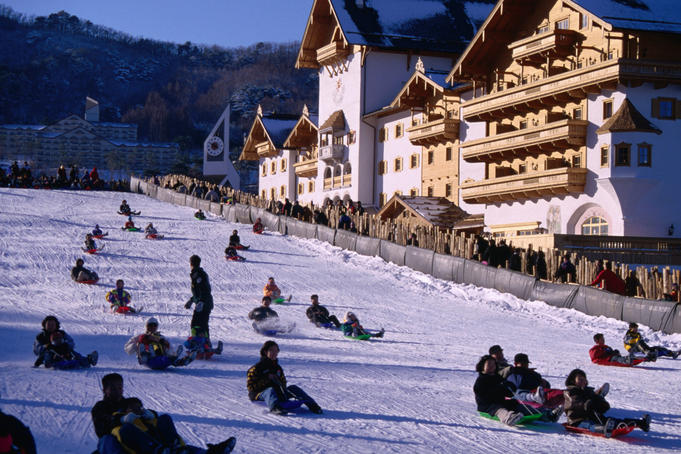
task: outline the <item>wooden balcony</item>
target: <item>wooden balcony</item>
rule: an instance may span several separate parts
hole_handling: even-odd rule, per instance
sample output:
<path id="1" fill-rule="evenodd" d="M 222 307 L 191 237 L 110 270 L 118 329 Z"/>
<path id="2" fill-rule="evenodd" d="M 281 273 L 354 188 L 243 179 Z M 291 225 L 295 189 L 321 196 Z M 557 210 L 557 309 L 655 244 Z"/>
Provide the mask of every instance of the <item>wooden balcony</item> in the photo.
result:
<path id="1" fill-rule="evenodd" d="M 297 161 L 293 164 L 295 172 L 298 177 L 316 177 L 318 172 L 317 173 L 318 163 L 318 154 L 316 149 L 311 150 L 313 151 L 308 151 L 306 155 L 301 152 L 298 156 Z"/>
<path id="2" fill-rule="evenodd" d="M 341 187 L 341 176 L 337 176 L 333 177 L 333 187 L 336 188 Z"/>
<path id="3" fill-rule="evenodd" d="M 256 144 L 255 148 L 259 158 L 274 157 L 278 155 L 276 148 L 272 147 L 269 141 L 264 141 Z"/>
<path id="4" fill-rule="evenodd" d="M 458 138 L 459 130 L 459 119 L 442 118 L 440 119 L 415 125 L 407 129 L 409 135 L 409 139 L 413 145 L 426 146 L 452 141 Z"/>
<path id="5" fill-rule="evenodd" d="M 332 65 L 337 62 L 343 60 L 349 53 L 349 49 L 345 47 L 342 42 L 333 42 L 329 44 L 320 48 L 316 52 L 316 56 L 317 62 L 321 65 Z"/>
<path id="6" fill-rule="evenodd" d="M 323 182 L 323 188 L 324 190 L 328 190 L 332 189 L 332 178 L 325 178 Z"/>
<path id="7" fill-rule="evenodd" d="M 564 58 L 570 55 L 574 55 L 574 45 L 584 38 L 580 33 L 574 30 L 566 30 L 558 29 L 551 32 L 531 36 L 514 42 L 508 45 L 514 59 L 523 63 L 538 67 L 545 63 L 547 57 L 552 58 Z"/>
<path id="8" fill-rule="evenodd" d="M 511 203 L 517 201 L 570 194 L 578 194 L 583 192 L 586 181 L 587 168 L 578 168 L 565 167 L 556 169 L 508 176 L 476 182 L 463 183 L 461 187 L 463 200 L 468 203 L 477 204 Z"/>
<path id="9" fill-rule="evenodd" d="M 351 174 L 345 174 L 343 177 L 342 187 L 347 187 L 351 186 L 352 182 L 352 178 Z"/>
<path id="10" fill-rule="evenodd" d="M 319 152 L 319 158 L 324 161 L 328 163 L 338 162 L 343 159 L 345 149 L 345 145 L 341 144 L 331 144 L 320 147 Z"/>
<path id="11" fill-rule="evenodd" d="M 469 162 L 492 162 L 519 157 L 533 156 L 585 145 L 588 121 L 582 120 L 565 119 L 532 128 L 513 131 L 483 138 L 464 142 L 461 147 L 462 158 Z"/>
<path id="12" fill-rule="evenodd" d="M 668 83 L 681 80 L 681 65 L 661 62 L 647 62 L 635 60 L 614 59 L 596 63 L 592 65 L 544 78 L 533 82 L 475 98 L 463 103 L 463 117 L 469 121 L 486 121 L 502 119 L 537 111 L 543 108 L 562 105 L 570 101 L 579 101 L 586 98 L 588 93 L 599 93 L 604 89 L 614 89 L 620 83 L 640 84 L 645 82 Z"/>

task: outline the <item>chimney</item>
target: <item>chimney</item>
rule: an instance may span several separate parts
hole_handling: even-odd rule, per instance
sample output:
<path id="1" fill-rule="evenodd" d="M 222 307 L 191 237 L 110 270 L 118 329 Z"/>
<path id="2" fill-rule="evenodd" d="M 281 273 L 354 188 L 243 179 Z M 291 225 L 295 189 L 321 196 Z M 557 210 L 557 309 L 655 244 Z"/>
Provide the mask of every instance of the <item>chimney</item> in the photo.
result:
<path id="1" fill-rule="evenodd" d="M 89 97 L 86 97 L 86 103 L 84 119 L 91 122 L 99 122 L 99 102 Z"/>

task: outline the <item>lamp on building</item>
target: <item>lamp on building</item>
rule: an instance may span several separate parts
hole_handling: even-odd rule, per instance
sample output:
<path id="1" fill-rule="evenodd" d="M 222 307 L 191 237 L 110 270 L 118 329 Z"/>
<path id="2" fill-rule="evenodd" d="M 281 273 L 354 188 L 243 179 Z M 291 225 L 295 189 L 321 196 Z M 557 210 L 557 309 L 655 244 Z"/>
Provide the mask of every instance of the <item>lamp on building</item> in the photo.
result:
<path id="1" fill-rule="evenodd" d="M 669 236 L 673 236 L 674 232 L 674 224 L 671 224 L 668 228 L 668 234 Z"/>

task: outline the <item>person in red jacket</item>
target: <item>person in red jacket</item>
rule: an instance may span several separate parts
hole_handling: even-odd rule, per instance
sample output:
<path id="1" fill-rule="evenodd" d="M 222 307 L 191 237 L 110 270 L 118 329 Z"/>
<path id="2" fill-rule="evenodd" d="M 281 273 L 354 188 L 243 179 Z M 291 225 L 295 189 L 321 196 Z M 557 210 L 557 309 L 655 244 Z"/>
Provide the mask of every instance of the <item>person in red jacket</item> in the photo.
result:
<path id="1" fill-rule="evenodd" d="M 599 273 L 598 275 L 590 285 L 592 286 L 597 285 L 603 282 L 602 288 L 610 292 L 615 293 L 621 295 L 625 295 L 625 284 L 623 280 L 612 271 L 612 262 L 607 262 L 604 270 Z"/>
<path id="2" fill-rule="evenodd" d="M 605 364 L 614 362 L 622 364 L 629 365 L 632 363 L 633 357 L 628 355 L 623 357 L 618 350 L 615 350 L 605 344 L 603 333 L 596 333 L 593 337 L 595 344 L 589 351 L 589 354 L 592 362 L 596 364 Z"/>

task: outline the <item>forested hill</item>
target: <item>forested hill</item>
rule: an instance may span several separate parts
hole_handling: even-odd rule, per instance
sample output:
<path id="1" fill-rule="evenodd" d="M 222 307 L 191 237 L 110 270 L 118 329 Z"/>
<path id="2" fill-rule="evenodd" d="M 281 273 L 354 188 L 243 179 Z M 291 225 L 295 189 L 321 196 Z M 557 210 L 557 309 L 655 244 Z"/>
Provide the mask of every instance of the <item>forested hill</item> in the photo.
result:
<path id="1" fill-rule="evenodd" d="M 261 103 L 265 111 L 300 113 L 304 102 L 313 107 L 317 105 L 317 73 L 309 70 L 295 70 L 294 65 L 299 43 L 261 43 L 248 47 L 230 48 L 169 43 L 134 37 L 90 22 L 63 11 L 44 17 L 26 17 L 0 4 L 0 123 L 31 124 L 49 124 L 71 114 L 83 115 L 86 95 L 100 101 L 101 121 L 120 121 L 138 123 L 141 139 L 155 141 L 178 141 L 184 146 L 199 146 L 228 103 L 232 104 L 231 131 L 232 147 L 239 147 L 242 143 L 242 137 L 252 121 L 257 104 Z"/>

